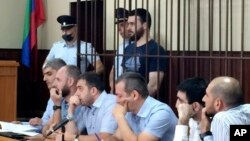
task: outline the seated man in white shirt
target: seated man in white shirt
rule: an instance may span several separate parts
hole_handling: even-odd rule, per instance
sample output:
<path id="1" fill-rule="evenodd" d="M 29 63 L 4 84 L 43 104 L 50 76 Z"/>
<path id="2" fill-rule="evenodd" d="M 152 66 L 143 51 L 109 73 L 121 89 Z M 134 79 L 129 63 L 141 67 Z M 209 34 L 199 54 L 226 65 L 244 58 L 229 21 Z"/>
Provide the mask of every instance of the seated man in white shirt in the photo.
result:
<path id="1" fill-rule="evenodd" d="M 177 96 L 176 107 L 178 111 L 178 117 L 179 115 L 178 124 L 176 127 L 174 141 L 200 141 L 200 137 L 199 136 L 200 132 L 198 124 L 200 122 L 202 109 L 204 107 L 204 103 L 202 99 L 206 92 L 205 92 L 207 85 L 206 81 L 202 78 L 198 77 L 192 77 L 194 78 L 189 78 L 182 81 L 179 85 L 177 89 Z"/>
<path id="2" fill-rule="evenodd" d="M 244 104 L 244 95 L 241 88 L 240 83 L 237 79 L 227 76 L 220 76 L 222 77 L 217 77 L 212 80 L 207 87 L 205 96 L 202 98 L 205 103 L 205 108 L 203 108 L 202 113 L 200 125 L 201 134 L 200 135 L 201 139 L 205 141 L 227 141 L 231 140 L 230 137 L 230 125 L 250 125 L 250 104 Z"/>

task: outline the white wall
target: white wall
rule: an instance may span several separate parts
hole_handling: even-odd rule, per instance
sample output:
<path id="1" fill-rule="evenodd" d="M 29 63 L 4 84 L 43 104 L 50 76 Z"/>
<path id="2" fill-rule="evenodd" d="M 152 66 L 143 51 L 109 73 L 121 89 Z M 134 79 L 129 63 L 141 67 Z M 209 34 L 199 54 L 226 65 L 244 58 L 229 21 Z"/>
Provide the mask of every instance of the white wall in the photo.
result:
<path id="1" fill-rule="evenodd" d="M 56 20 L 58 16 L 63 15 L 68 15 L 70 12 L 70 8 L 69 10 L 70 5 L 69 5 L 71 1 L 69 0 L 43 0 L 44 4 L 46 18 L 46 22 L 40 27 L 39 32 L 40 34 L 39 47 L 43 49 L 50 49 L 53 43 L 53 42 L 57 41 L 61 39 L 61 34 L 60 25 Z"/>
<path id="2" fill-rule="evenodd" d="M 236 51 L 241 51 L 241 46 L 243 43 L 244 51 L 250 51 L 250 40 L 248 40 L 250 37 L 250 0 L 245 0 L 244 7 L 244 42 L 242 43 L 242 37 L 241 33 L 242 29 L 242 0 L 232 0 L 232 9 L 230 8 L 231 2 L 228 3 L 229 7 L 228 12 L 228 21 L 226 21 L 226 4 L 227 0 L 214 0 L 213 15 L 213 30 L 210 30 L 209 25 L 209 2 L 210 0 L 180 0 L 180 32 L 179 39 L 177 34 L 178 20 L 178 5 L 177 0 L 137 0 L 138 2 L 132 0 L 132 9 L 137 6 L 147 8 L 151 14 L 152 18 L 151 34 L 157 41 L 160 40 L 160 44 L 168 49 L 168 51 L 171 45 L 173 50 L 177 50 L 177 43 L 181 44 L 180 45 L 180 50 L 184 49 L 184 45 L 186 50 L 190 41 L 190 50 L 197 50 L 197 40 L 199 41 L 200 50 L 209 50 L 209 31 L 213 32 L 212 38 L 213 42 L 212 46 L 214 51 L 218 51 L 221 45 L 221 50 Z M 200 26 L 199 38 L 197 39 L 197 32 L 198 28 L 197 23 L 197 1 L 201 2 L 200 3 L 200 22 L 199 20 Z M 219 33 L 219 1 L 221 1 L 221 36 Z M 188 22 L 188 5 L 190 1 L 190 25 Z M 124 4 L 124 1 L 128 2 L 128 0 L 120 0 L 118 6 Z M 183 13 L 184 7 L 184 1 L 186 6 L 186 11 Z M 186 17 L 185 25 L 183 25 L 184 19 L 184 13 Z M 113 16 L 110 16 L 108 22 L 112 21 Z M 188 27 L 190 27 L 190 36 L 188 36 Z M 113 10 L 114 4 L 108 8 Z M 111 24 L 113 23 L 108 23 L 107 30 Z M 183 36 L 184 30 L 185 26 L 185 36 Z M 154 15 L 157 15 L 160 14 L 160 16 L 154 17 Z M 172 14 L 172 24 L 170 20 Z M 110 32 L 107 36 L 113 33 L 114 32 Z M 172 11 L 171 10 L 171 5 L 173 6 Z M 226 32 L 228 32 L 228 36 L 226 36 Z M 231 17 L 231 10 L 232 12 L 232 20 Z M 112 41 L 109 46 L 112 46 Z M 229 41 L 226 43 L 227 39 Z M 230 23 L 227 25 L 225 24 Z"/>
<path id="3" fill-rule="evenodd" d="M 146 9 L 150 12 L 152 21 L 151 28 L 151 34 L 158 42 L 158 37 L 161 44 L 161 45 L 166 46 L 168 46 L 166 42 L 165 34 L 166 36 L 166 23 L 165 25 L 166 18 L 165 14 L 167 9 L 165 8 L 166 6 L 166 1 L 168 0 L 157 0 L 155 4 L 153 0 L 148 0 L 149 3 L 147 7 L 147 0 L 137 0 L 137 2 L 134 0 L 131 5 L 131 9 L 140 8 L 142 7 Z M 114 28 L 114 9 L 118 7 L 123 7 L 127 9 L 129 9 L 129 5 L 128 4 L 129 0 L 107 0 L 107 6 L 106 10 L 107 16 L 107 20 L 106 27 L 108 32 L 106 33 L 107 39 L 107 48 L 110 49 L 114 49 L 114 43 L 113 45 L 114 40 L 117 41 L 116 37 L 117 33 L 117 30 L 115 26 Z M 160 5 L 160 21 L 161 29 L 159 30 L 157 29 L 158 27 L 154 25 L 154 19 L 155 19 L 154 15 L 158 15 L 158 6 Z M 156 25 L 158 25 L 159 19 L 157 16 L 156 19 Z M 154 7 L 157 7 L 156 14 L 154 12 Z M 173 28 L 174 34 L 176 31 L 176 26 L 174 26 L 174 30 Z M 174 24 L 177 25 L 175 24 L 176 20 L 176 16 L 174 16 Z M 123 41 L 121 37 L 119 37 L 119 42 Z M 174 1 L 174 7 L 176 7 L 176 1 Z M 160 31 L 160 37 L 157 36 Z M 156 32 L 152 32 L 154 31 L 154 26 Z M 176 13 L 176 8 L 174 10 Z M 114 31 L 115 29 L 115 33 L 114 35 Z M 170 28 L 170 26 L 167 27 Z"/>
<path id="4" fill-rule="evenodd" d="M 221 50 L 236 51 L 241 51 L 241 43 L 244 47 L 243 51 L 250 51 L 250 41 L 248 40 L 250 37 L 250 0 L 245 0 L 244 7 L 244 15 L 244 42 L 242 43 L 242 37 L 241 33 L 242 29 L 242 0 L 232 0 L 232 10 L 230 1 L 228 1 L 228 15 L 226 14 L 227 8 L 227 0 L 213 0 L 214 4 L 213 11 L 213 30 L 210 30 L 209 25 L 209 1 L 211 2 L 211 0 L 199 0 L 200 2 L 200 38 L 198 39 L 200 43 L 200 50 L 208 50 L 209 46 L 209 31 L 213 31 L 212 38 L 213 42 L 212 46 L 214 51 L 218 51 L 221 46 Z M 190 46 L 191 50 L 197 50 L 197 37 L 196 39 L 197 33 L 197 0 L 190 0 L 190 20 L 191 18 L 190 24 Z M 180 47 L 182 49 L 184 45 L 183 42 L 183 25 L 181 24 Z M 189 26 L 188 24 L 186 24 L 185 45 L 187 49 L 188 42 L 188 34 L 187 30 Z M 219 1 L 221 1 L 221 28 L 220 30 L 219 17 Z M 183 23 L 183 10 L 180 17 L 181 22 Z M 183 4 L 185 0 L 180 0 L 182 9 L 183 9 Z M 187 17 L 188 11 L 185 12 Z M 228 32 L 228 36 L 226 36 L 226 32 Z M 232 13 L 232 20 L 231 17 L 231 11 Z M 174 45 L 173 48 L 177 48 Z M 222 37 L 220 41 L 220 36 Z M 187 5 L 188 6 L 187 0 Z M 186 8 L 187 11 L 187 6 Z M 221 31 L 221 35 L 220 34 Z"/>
<path id="5" fill-rule="evenodd" d="M 1 42 L 0 48 L 16 49 L 20 49 L 22 47 L 23 35 L 24 21 L 26 5 L 26 0 L 1 0 L 0 9 L 0 19 L 1 24 L 0 29 L 0 44 Z M 41 26 L 40 27 L 38 31 L 38 47 L 41 49 L 50 49 L 53 42 L 60 39 L 61 37 L 61 33 L 59 24 L 56 21 L 56 19 L 59 15 L 64 14 L 69 14 L 69 4 L 70 0 L 43 0 L 43 2 L 45 10 L 46 22 Z"/>
<path id="6" fill-rule="evenodd" d="M 0 9 L 0 48 L 11 48 L 9 49 L 16 48 L 21 48 L 22 44 L 22 38 L 24 23 L 24 19 L 25 11 L 24 13 L 25 7 L 25 1 L 27 0 L 1 0 Z"/>
<path id="7" fill-rule="evenodd" d="M 184 1 L 186 1 L 186 5 L 188 5 L 188 1 L 180 0 L 181 11 L 180 16 L 180 21 L 181 25 L 180 30 L 180 37 L 178 40 L 177 31 L 177 1 L 175 0 L 138 0 L 137 3 L 133 0 L 132 9 L 137 5 L 137 7 L 141 7 L 148 8 L 151 14 L 153 20 L 151 28 L 151 34 L 158 42 L 158 38 L 161 45 L 167 47 L 168 51 L 171 45 L 175 51 L 177 48 L 177 42 L 181 43 L 179 48 L 183 49 L 184 44 L 187 49 L 188 37 L 188 33 L 187 31 L 189 24 L 187 23 L 183 26 L 183 8 Z M 7 48 L 20 49 L 22 45 L 22 36 L 23 32 L 25 8 L 26 0 L 1 0 L 0 11 L 1 26 L 0 27 L 0 40 L 1 44 L 0 48 Z M 61 35 L 60 26 L 55 19 L 60 15 L 65 14 L 69 14 L 69 6 L 70 2 L 74 2 L 77 0 L 43 0 L 45 10 L 46 22 L 38 29 L 38 38 L 39 36 L 38 45 L 39 49 L 50 49 L 53 42 L 61 39 Z M 114 26 L 114 7 L 124 7 L 128 8 L 128 0 L 120 0 L 115 6 L 115 1 L 118 2 L 118 0 L 106 0 L 107 6 L 105 9 L 107 14 L 106 18 L 106 44 L 106 49 L 113 49 L 117 34 Z M 231 38 L 232 40 L 232 50 L 241 50 L 241 0 L 232 0 L 233 2 L 232 37 L 228 36 L 229 41 L 227 47 L 231 47 Z M 208 6 L 209 0 L 200 0 L 200 37 L 199 39 L 201 50 L 208 50 L 208 35 L 209 30 L 208 17 Z M 192 50 L 196 50 L 197 37 L 197 13 L 196 15 L 197 7 L 197 0 L 190 0 L 190 5 L 191 9 L 190 13 L 191 17 L 190 26 L 190 47 Z M 244 48 L 245 51 L 250 51 L 250 10 L 250 0 L 245 0 L 245 7 Z M 218 21 L 219 13 L 219 0 L 214 0 L 214 5 L 213 42 L 214 51 L 219 49 L 219 25 Z M 225 37 L 226 29 L 226 9 L 225 4 L 226 0 L 221 0 L 222 4 L 222 25 L 221 46 L 224 51 L 226 47 L 226 35 Z M 186 34 L 183 39 L 183 28 L 185 25 L 186 29 Z M 154 17 L 154 15 L 158 15 L 158 9 L 160 12 L 160 17 Z M 173 14 L 171 11 L 170 5 L 173 5 Z M 173 19 L 171 24 L 170 21 L 171 13 Z M 154 13 L 154 9 L 156 6 L 156 13 Z M 187 10 L 184 14 L 188 14 Z M 123 40 L 119 38 L 119 42 Z M 149 4 L 147 7 L 147 1 Z M 172 24 L 172 28 L 169 26 Z M 183 42 L 185 37 L 185 43 Z M 173 1 L 173 4 L 170 3 Z M 160 22 L 160 25 L 157 23 Z"/>

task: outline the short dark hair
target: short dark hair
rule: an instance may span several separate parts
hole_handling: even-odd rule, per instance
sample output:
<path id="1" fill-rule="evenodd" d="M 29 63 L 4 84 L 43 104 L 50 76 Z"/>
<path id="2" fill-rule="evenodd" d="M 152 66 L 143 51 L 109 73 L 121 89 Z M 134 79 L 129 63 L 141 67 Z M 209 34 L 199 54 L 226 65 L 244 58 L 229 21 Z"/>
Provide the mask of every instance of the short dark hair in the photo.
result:
<path id="1" fill-rule="evenodd" d="M 146 22 L 148 26 L 149 30 L 151 26 L 151 16 L 149 12 L 145 9 L 141 8 L 136 8 L 138 9 L 135 9 L 131 11 L 130 10 L 129 16 L 139 16 L 142 23 L 145 23 Z"/>
<path id="2" fill-rule="evenodd" d="M 200 77 L 191 77 L 193 78 L 189 78 L 182 81 L 177 88 L 177 91 L 181 91 L 186 93 L 186 96 L 189 104 L 192 104 L 194 102 L 198 102 L 204 106 L 204 101 L 203 103 L 202 99 L 206 93 L 206 89 L 208 84 L 205 79 L 204 79 Z"/>
<path id="3" fill-rule="evenodd" d="M 55 70 L 58 70 L 62 67 L 66 65 L 65 61 L 61 60 L 63 59 L 58 58 L 54 58 L 54 59 L 49 60 L 46 62 L 45 63 L 43 66 L 43 69 L 50 67 Z"/>
<path id="4" fill-rule="evenodd" d="M 116 83 L 116 84 L 122 81 L 126 84 L 125 85 L 124 91 L 129 94 L 134 90 L 135 90 L 144 98 L 146 98 L 149 94 L 147 87 L 147 84 L 143 76 L 142 77 L 139 73 L 133 72 L 126 72 L 121 75 L 121 76 L 117 78 Z"/>
<path id="5" fill-rule="evenodd" d="M 81 80 L 85 80 L 87 85 L 89 88 L 94 87 L 96 87 L 100 93 L 101 92 L 104 91 L 105 87 L 103 80 L 101 78 L 97 73 L 93 72 L 86 72 L 82 74 L 78 77 L 78 81 Z"/>
<path id="6" fill-rule="evenodd" d="M 76 82 L 77 81 L 80 74 L 81 74 L 80 70 L 77 66 L 73 65 L 66 65 L 66 70 L 68 74 L 68 76 L 72 77 L 75 81 Z"/>

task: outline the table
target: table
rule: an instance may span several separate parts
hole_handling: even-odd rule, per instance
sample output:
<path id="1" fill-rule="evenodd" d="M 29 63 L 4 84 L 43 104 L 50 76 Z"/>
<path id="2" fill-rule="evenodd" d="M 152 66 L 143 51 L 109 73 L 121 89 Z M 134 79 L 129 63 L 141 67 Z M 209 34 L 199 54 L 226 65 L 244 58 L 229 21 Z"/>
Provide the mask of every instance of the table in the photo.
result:
<path id="1" fill-rule="evenodd" d="M 2 136 L 0 136 L 0 141 L 18 141 L 18 140 L 6 137 Z"/>

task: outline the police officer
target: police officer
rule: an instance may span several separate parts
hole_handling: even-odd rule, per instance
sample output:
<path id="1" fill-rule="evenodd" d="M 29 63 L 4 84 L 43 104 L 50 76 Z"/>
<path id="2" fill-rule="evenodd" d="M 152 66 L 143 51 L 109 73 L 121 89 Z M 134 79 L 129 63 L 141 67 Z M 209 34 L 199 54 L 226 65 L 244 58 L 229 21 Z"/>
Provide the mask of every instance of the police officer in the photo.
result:
<path id="1" fill-rule="evenodd" d="M 45 61 L 52 60 L 50 59 L 56 58 L 60 58 L 64 60 L 65 61 L 67 65 L 77 65 L 77 25 L 76 20 L 77 19 L 72 16 L 66 15 L 62 15 L 57 18 L 58 24 L 59 22 L 61 26 L 62 36 L 63 40 L 54 43 Z M 80 51 L 81 55 L 80 58 L 81 60 L 80 65 L 80 69 L 82 73 L 86 71 L 89 65 L 92 65 L 96 72 L 99 74 L 103 72 L 104 68 L 99 56 L 95 54 L 97 54 L 91 44 L 83 41 L 81 41 L 80 44 Z M 92 56 L 95 55 L 97 56 Z"/>

